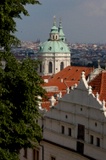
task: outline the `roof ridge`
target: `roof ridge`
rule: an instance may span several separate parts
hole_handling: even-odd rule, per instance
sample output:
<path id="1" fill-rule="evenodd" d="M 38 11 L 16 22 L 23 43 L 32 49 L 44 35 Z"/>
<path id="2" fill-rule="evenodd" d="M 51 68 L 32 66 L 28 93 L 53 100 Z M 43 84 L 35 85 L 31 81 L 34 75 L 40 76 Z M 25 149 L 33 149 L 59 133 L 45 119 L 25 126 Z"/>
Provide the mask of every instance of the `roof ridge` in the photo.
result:
<path id="1" fill-rule="evenodd" d="M 100 85 L 101 83 L 100 90 L 100 94 L 102 94 L 103 90 L 103 86 L 104 82 L 103 84 L 104 80 L 104 75 L 106 72 L 104 73 L 103 71 L 101 74 L 101 81 Z"/>

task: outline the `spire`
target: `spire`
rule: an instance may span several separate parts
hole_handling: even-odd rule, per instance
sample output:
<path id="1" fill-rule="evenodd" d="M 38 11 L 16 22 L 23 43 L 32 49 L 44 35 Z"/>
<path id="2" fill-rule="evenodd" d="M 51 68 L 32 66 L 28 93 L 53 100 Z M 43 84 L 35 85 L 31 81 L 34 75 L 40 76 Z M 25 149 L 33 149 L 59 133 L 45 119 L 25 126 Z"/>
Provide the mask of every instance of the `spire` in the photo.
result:
<path id="1" fill-rule="evenodd" d="M 56 16 L 54 16 L 53 19 L 53 26 L 56 26 Z"/>
<path id="2" fill-rule="evenodd" d="M 58 28 L 60 40 L 64 41 L 65 43 L 65 36 L 63 31 L 62 22 L 61 18 L 60 17 L 59 26 Z"/>
<path id="3" fill-rule="evenodd" d="M 60 17 L 59 25 L 59 29 L 62 29 L 62 21 Z"/>
<path id="4" fill-rule="evenodd" d="M 54 15 L 53 20 L 53 25 L 50 32 L 50 36 L 49 40 L 56 41 L 60 40 L 59 39 L 58 27 L 57 29 L 56 25 L 56 17 Z"/>

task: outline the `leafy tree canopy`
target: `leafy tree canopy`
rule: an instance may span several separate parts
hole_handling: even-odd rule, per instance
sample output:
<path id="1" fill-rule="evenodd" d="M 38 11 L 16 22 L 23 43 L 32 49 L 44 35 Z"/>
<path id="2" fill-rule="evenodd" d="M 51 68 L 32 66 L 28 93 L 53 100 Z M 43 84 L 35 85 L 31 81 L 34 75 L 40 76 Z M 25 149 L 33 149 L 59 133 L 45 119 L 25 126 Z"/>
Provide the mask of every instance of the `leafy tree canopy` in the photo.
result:
<path id="1" fill-rule="evenodd" d="M 39 75 L 37 74 L 38 62 L 30 59 L 26 59 L 19 63 L 14 56 L 10 53 L 10 49 L 11 45 L 16 43 L 18 41 L 14 34 L 16 30 L 16 23 L 13 18 L 21 18 L 21 13 L 28 16 L 28 13 L 24 6 L 27 4 L 41 4 L 36 0 L 0 0 L 0 46 L 4 47 L 4 52 L 0 52 L 0 63 L 3 59 L 6 62 L 4 69 L 1 62 L 0 65 L 0 160 L 18 160 L 18 156 L 20 149 L 25 148 L 29 148 L 38 145 L 38 144 L 42 137 L 41 129 L 37 122 L 40 115 L 38 109 L 38 96 L 43 97 L 45 92 L 41 86 L 43 82 Z"/>
<path id="2" fill-rule="evenodd" d="M 15 44 L 15 43 L 19 42 L 17 38 L 13 35 L 16 30 L 16 23 L 14 18 L 20 18 L 21 20 L 21 14 L 25 14 L 23 15 L 27 16 L 29 15 L 27 10 L 25 9 L 25 5 L 28 4 L 39 4 L 41 3 L 37 0 L 0 0 L 0 45 L 4 47 L 5 47 L 6 50 L 9 50 L 11 45 L 11 44 Z"/>
<path id="3" fill-rule="evenodd" d="M 38 106 L 38 95 L 42 97 L 43 97 L 45 92 L 42 88 L 41 85 L 43 81 L 42 80 L 36 72 L 38 63 L 36 61 L 28 59 L 25 60 L 20 63 L 11 55 L 11 57 L 9 54 L 9 58 L 7 57 L 6 61 L 6 65 L 4 69 L 0 68 L 0 155 L 7 157 L 11 155 L 15 160 L 16 160 L 16 155 L 18 155 L 20 149 L 25 148 L 31 148 L 34 146 L 38 145 L 42 137 L 42 134 L 41 129 L 38 124 L 37 121 L 40 115 L 39 113 Z M 4 160 L 11 160 L 7 158 L 5 159 L 4 157 Z"/>

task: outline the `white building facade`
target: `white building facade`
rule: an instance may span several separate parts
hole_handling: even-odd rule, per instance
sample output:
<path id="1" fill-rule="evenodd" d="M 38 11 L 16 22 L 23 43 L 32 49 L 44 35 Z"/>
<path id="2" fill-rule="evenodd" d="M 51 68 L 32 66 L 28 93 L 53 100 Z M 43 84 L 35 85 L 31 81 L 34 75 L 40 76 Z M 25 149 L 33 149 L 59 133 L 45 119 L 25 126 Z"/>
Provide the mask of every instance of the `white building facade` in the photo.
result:
<path id="1" fill-rule="evenodd" d="M 101 102 L 99 99 L 99 95 L 94 96 L 92 92 L 92 88 L 88 85 L 86 80 L 85 79 L 84 73 L 82 73 L 82 77 L 78 86 L 72 89 L 70 93 L 68 91 L 65 96 L 60 99 L 58 104 L 55 106 L 51 106 L 51 109 L 45 115 L 43 121 L 43 140 L 41 143 L 43 146 L 44 150 L 43 155 L 43 159 L 41 160 L 63 160 L 61 159 L 70 160 L 86 160 L 90 159 L 95 160 L 101 160 L 105 159 L 106 155 L 106 114 L 105 101 Z"/>

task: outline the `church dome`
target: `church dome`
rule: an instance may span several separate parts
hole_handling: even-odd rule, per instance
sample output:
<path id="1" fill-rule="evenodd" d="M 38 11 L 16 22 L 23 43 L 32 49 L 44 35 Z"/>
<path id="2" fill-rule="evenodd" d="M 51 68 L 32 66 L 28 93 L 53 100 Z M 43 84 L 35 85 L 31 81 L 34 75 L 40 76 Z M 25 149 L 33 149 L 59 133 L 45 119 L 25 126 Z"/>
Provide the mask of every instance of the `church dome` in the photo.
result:
<path id="1" fill-rule="evenodd" d="M 70 65 L 70 59 L 71 55 L 70 54 L 70 50 L 67 44 L 66 42 L 65 44 L 65 35 L 62 28 L 61 22 L 59 23 L 59 27 L 56 26 L 56 19 L 54 16 L 54 21 L 49 34 L 49 39 L 43 43 L 39 46 L 39 50 L 37 54 L 38 61 L 39 59 L 41 63 L 40 63 L 38 70 L 38 71 L 40 75 L 51 75 L 56 73 L 60 71 L 64 68 Z"/>
<path id="2" fill-rule="evenodd" d="M 38 51 L 42 54 L 43 53 L 58 53 L 56 52 L 61 53 L 70 53 L 70 51 L 67 45 L 67 44 L 62 41 L 48 41 L 44 42 L 40 47 L 40 50 Z"/>
<path id="3" fill-rule="evenodd" d="M 65 36 L 63 32 L 62 27 L 61 21 L 60 20 L 59 27 L 60 28 L 56 27 L 56 19 L 54 16 L 54 20 L 52 28 L 51 28 L 49 40 L 45 42 L 42 44 L 41 45 L 39 51 L 40 54 L 47 53 L 70 53 L 70 49 L 69 48 L 65 42 Z"/>

